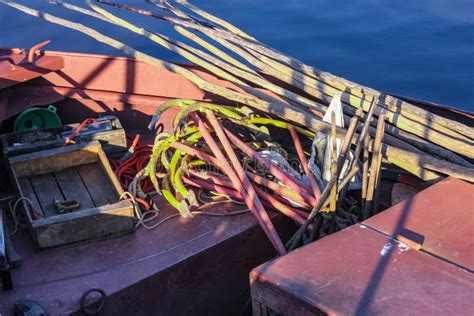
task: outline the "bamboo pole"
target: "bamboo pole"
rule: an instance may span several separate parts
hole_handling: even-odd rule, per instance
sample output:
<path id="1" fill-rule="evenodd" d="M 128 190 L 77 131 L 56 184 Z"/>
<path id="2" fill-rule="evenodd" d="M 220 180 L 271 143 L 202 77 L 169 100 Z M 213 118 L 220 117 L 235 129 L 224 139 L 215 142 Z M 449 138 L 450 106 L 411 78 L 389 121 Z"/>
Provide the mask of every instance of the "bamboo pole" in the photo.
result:
<path id="1" fill-rule="evenodd" d="M 246 33 L 242 31 L 228 22 L 221 19 L 204 11 L 189 3 L 188 1 L 184 0 L 177 0 L 176 2 L 180 4 L 194 12 L 199 15 L 218 25 L 219 25 L 233 33 L 244 38 L 255 41 L 253 37 Z"/>
<path id="2" fill-rule="evenodd" d="M 223 37 L 235 43 L 256 51 L 276 60 L 279 60 L 291 67 L 330 85 L 338 87 L 339 90 L 350 92 L 351 94 L 358 93 L 359 98 L 364 95 L 382 97 L 381 100 L 386 108 L 394 112 L 430 127 L 442 126 L 464 135 L 472 139 L 474 138 L 474 129 L 456 121 L 445 118 L 415 106 L 402 100 L 386 95 L 382 96 L 380 92 L 354 83 L 347 80 L 319 70 L 304 64 L 296 59 L 281 53 L 267 46 L 247 41 L 236 36 L 228 36 L 228 33 L 214 31 L 213 35 Z"/>
<path id="3" fill-rule="evenodd" d="M 389 96 L 382 95 L 378 92 L 374 90 L 354 83 L 326 72 L 321 71 L 306 65 L 295 59 L 258 42 L 254 41 L 250 41 L 226 30 L 211 29 L 195 24 L 177 20 L 172 22 L 201 32 L 205 31 L 209 32 L 214 39 L 218 37 L 228 40 L 263 54 L 274 59 L 279 60 L 297 70 L 301 71 L 307 75 L 313 74 L 313 77 L 326 83 L 332 83 L 332 86 L 337 86 L 342 91 L 354 91 L 359 92 L 358 98 L 365 95 L 372 96 L 381 96 L 381 100 L 384 100 L 388 105 L 387 109 L 405 116 L 413 120 L 428 126 L 442 126 L 474 139 L 474 129 L 467 126 L 459 122 L 444 118 L 412 105 L 399 99 Z"/>
<path id="4" fill-rule="evenodd" d="M 472 149 L 467 140 L 457 140 L 438 132 L 427 129 L 427 127 L 410 120 L 395 113 L 390 112 L 386 115 L 388 122 L 395 124 L 398 128 L 393 127 L 387 130 L 393 136 L 400 138 L 419 148 L 455 163 L 458 163 L 467 167 L 472 165 L 444 147 L 452 148 L 454 145 L 462 153 L 467 156 L 474 155 Z M 329 103 L 334 93 L 332 95 L 319 91 L 320 85 L 319 83 L 315 89 L 315 86 L 296 80 L 285 72 L 281 72 L 277 69 L 273 69 L 260 61 L 256 57 L 239 47 L 221 38 L 212 38 L 220 44 L 243 58 L 263 72 L 305 92 L 314 97 L 325 102 Z M 343 102 L 344 113 L 354 116 L 355 110 L 348 102 Z M 313 105 L 317 111 L 324 112 L 327 108 L 326 106 L 313 101 Z M 306 100 L 291 98 L 304 105 L 311 106 L 311 103 Z M 362 107 L 366 112 L 369 104 L 364 101 L 361 106 L 357 105 L 356 108 Z M 426 137 L 434 143 L 429 143 L 421 137 Z M 206 35 L 210 37 L 209 32 L 201 31 Z M 200 37 L 194 36 L 189 39 L 194 40 Z M 382 110 L 378 109 L 376 114 L 380 115 Z M 405 132 L 406 129 L 410 133 Z M 375 135 L 375 128 L 373 132 Z M 441 146 L 435 145 L 440 144 Z"/>
<path id="5" fill-rule="evenodd" d="M 285 248 L 274 227 L 267 213 L 250 182 L 243 172 L 239 162 L 236 158 L 235 154 L 231 155 L 234 152 L 229 152 L 229 148 L 230 144 L 223 143 L 220 137 L 219 138 L 232 163 L 232 167 L 229 163 L 210 133 L 204 125 L 204 124 L 197 114 L 193 112 L 194 113 L 190 113 L 191 117 L 201 133 L 217 160 L 219 168 L 226 174 L 231 181 L 234 188 L 241 193 L 247 205 L 254 215 L 259 224 L 264 231 L 276 250 L 281 255 L 285 254 L 286 252 Z"/>
<path id="6" fill-rule="evenodd" d="M 363 214 L 363 218 L 366 219 L 372 215 L 374 203 L 373 199 L 377 184 L 377 179 L 379 175 L 380 162 L 381 158 L 381 146 L 384 130 L 384 120 L 379 120 L 377 128 L 377 131 L 373 146 L 372 161 L 370 167 L 370 172 L 365 203 L 364 208 Z"/>
<path id="7" fill-rule="evenodd" d="M 203 32 L 210 32 L 212 38 L 216 39 L 216 37 L 214 36 L 221 37 L 224 39 L 232 39 L 233 33 L 221 30 L 210 29 L 201 25 L 196 25 L 187 21 L 183 21 L 179 20 L 166 18 L 159 16 L 161 18 L 169 22 L 177 24 L 193 29 Z M 443 137 L 443 133 L 434 133 L 434 136 L 430 131 L 426 131 L 422 133 L 423 129 L 418 126 L 415 126 L 415 133 L 418 135 L 431 135 L 435 142 L 440 142 L 439 137 Z M 410 128 L 410 123 L 397 112 L 392 118 L 393 119 L 397 118 L 396 122 L 402 121 L 401 125 L 402 125 L 406 128 Z M 469 156 L 471 152 L 470 148 L 465 149 L 464 145 L 460 142 L 461 148 L 461 152 Z M 450 142 L 444 142 L 443 145 L 445 146 L 449 146 Z M 128 6 L 120 5 L 122 7 L 130 9 Z M 155 15 L 157 14 L 148 13 L 148 15 Z M 237 42 L 243 39 L 239 38 Z"/>
<path id="8" fill-rule="evenodd" d="M 330 130 L 330 126 L 316 117 L 306 112 L 291 107 L 276 103 L 270 103 L 259 99 L 249 95 L 245 95 L 217 85 L 207 82 L 197 75 L 190 71 L 180 66 L 164 61 L 143 53 L 121 42 L 106 36 L 84 25 L 59 18 L 53 15 L 38 11 L 11 1 L 0 0 L 0 2 L 27 14 L 31 15 L 52 23 L 78 31 L 91 37 L 100 42 L 115 48 L 133 57 L 138 60 L 167 70 L 183 76 L 195 84 L 203 90 L 223 97 L 230 100 L 256 108 L 264 112 L 281 117 L 291 122 L 305 126 L 310 130 L 329 134 Z M 415 174 L 434 174 L 429 170 L 433 170 L 448 175 L 458 176 L 469 181 L 474 182 L 474 175 L 462 176 L 462 172 L 467 171 L 472 172 L 472 170 L 422 154 L 412 152 L 384 144 L 382 147 L 384 158 L 395 163 Z M 342 138 L 344 134 L 344 130 L 338 129 L 337 133 L 338 137 Z M 409 161 L 409 165 L 405 165 Z"/>

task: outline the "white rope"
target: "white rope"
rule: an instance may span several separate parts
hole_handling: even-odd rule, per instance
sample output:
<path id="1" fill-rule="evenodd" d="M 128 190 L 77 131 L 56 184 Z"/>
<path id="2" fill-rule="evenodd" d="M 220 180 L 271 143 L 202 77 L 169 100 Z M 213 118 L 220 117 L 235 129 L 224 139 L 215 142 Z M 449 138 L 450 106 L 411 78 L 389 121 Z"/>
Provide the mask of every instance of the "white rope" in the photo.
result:
<path id="1" fill-rule="evenodd" d="M 250 211 L 249 209 L 245 209 L 243 210 L 226 213 L 218 213 L 199 211 L 194 211 L 189 213 L 193 216 L 197 216 L 201 215 L 219 217 L 223 217 L 237 215 L 246 213 Z M 169 216 L 163 219 L 157 223 L 151 226 L 146 226 L 144 227 L 148 229 L 152 229 L 156 228 L 169 220 L 177 217 L 181 217 L 181 215 L 177 213 Z"/>
<path id="2" fill-rule="evenodd" d="M 127 191 L 126 191 L 121 194 L 120 199 L 121 200 L 127 197 L 131 200 L 133 206 L 135 217 L 137 218 L 137 222 L 135 226 L 135 228 L 142 226 L 148 229 L 152 229 L 145 224 L 157 218 L 159 214 L 159 209 L 155 208 L 146 212 L 142 212 L 140 207 L 136 200 L 135 196 L 129 192 Z"/>
<path id="3" fill-rule="evenodd" d="M 257 152 L 260 154 L 260 155 L 279 167 L 282 171 L 284 171 L 288 173 L 295 178 L 309 185 L 309 182 L 306 176 L 299 173 L 298 171 L 291 167 L 291 166 L 285 158 L 279 153 L 275 151 L 265 150 Z"/>
<path id="4" fill-rule="evenodd" d="M 30 211 L 34 211 L 34 207 L 32 202 L 29 198 L 25 197 L 19 197 L 12 205 L 12 201 L 9 202 L 9 208 L 12 219 L 14 223 L 14 228 L 12 232 L 9 234 L 13 235 L 17 232 L 19 227 L 26 227 L 26 225 L 20 223 L 17 212 L 17 209 L 20 204 L 21 201 L 27 201 L 30 207 Z M 44 218 L 44 214 L 39 214 L 37 215 L 42 215 Z M 35 214 L 37 214 L 36 211 Z"/>
<path id="5" fill-rule="evenodd" d="M 241 204 L 241 205 L 245 204 L 245 202 L 236 200 L 224 194 L 220 194 L 215 192 L 209 192 L 209 195 L 206 197 L 213 198 L 222 198 L 222 200 L 216 201 L 208 201 L 203 198 L 206 198 L 204 190 L 200 190 L 197 198 L 200 203 L 208 205 L 213 205 L 231 202 L 237 204 Z"/>

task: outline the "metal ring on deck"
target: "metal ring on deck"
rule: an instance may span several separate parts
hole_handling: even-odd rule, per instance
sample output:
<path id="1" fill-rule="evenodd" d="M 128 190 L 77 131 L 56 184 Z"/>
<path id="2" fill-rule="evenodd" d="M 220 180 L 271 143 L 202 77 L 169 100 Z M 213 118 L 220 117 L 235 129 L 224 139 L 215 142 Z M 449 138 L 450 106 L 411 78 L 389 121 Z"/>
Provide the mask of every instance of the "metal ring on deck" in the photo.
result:
<path id="1" fill-rule="evenodd" d="M 89 315 L 97 315 L 103 309 L 105 304 L 106 294 L 104 290 L 97 288 L 93 288 L 86 290 L 82 295 L 80 300 L 80 304 L 81 310 L 84 314 Z M 99 300 L 96 302 L 100 302 L 99 306 L 95 309 L 91 309 L 87 307 L 86 306 L 86 300 L 89 295 L 95 292 L 97 292 L 100 296 Z"/>

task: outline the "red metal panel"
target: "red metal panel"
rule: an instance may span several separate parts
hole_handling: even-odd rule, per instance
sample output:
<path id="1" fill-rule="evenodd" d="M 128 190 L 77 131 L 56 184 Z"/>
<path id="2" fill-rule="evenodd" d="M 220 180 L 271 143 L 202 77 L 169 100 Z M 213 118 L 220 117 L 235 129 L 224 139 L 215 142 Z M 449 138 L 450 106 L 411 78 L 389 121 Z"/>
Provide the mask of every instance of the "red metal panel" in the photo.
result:
<path id="1" fill-rule="evenodd" d="M 64 63 L 62 58 L 57 56 L 41 56 L 35 59 L 33 63 L 26 62 L 26 55 L 23 55 L 24 60 L 14 65 L 11 61 L 15 61 L 19 59 L 18 57 L 10 60 L 0 60 L 0 89 L 1 89 L 42 76 L 48 73 L 56 71 L 64 67 Z"/>
<path id="2" fill-rule="evenodd" d="M 180 98 L 202 100 L 225 104 L 229 101 L 202 90 L 185 78 L 162 68 L 157 67 L 128 58 L 86 54 L 44 51 L 42 56 L 36 59 L 35 63 L 60 59 L 65 62 L 60 71 L 51 72 L 41 77 L 13 87 L 11 91 L 6 92 L 10 97 L 3 95 L 0 105 L 0 120 L 4 120 L 20 112 L 30 106 L 46 104 L 64 99 L 93 100 L 102 103 L 118 102 L 141 106 L 153 106 L 157 107 L 165 100 L 172 98 Z M 15 63 L 26 64 L 26 55 L 19 50 L 13 49 L 0 49 L 0 59 L 9 59 L 0 62 L 0 66 L 9 71 L 12 65 L 10 59 Z M 243 92 L 242 90 L 229 82 L 218 78 L 204 71 L 198 67 L 190 65 L 182 65 L 209 82 Z M 260 89 L 277 98 L 282 99 L 273 93 Z M 26 96 L 24 100 L 15 98 L 15 96 Z M 46 70 L 52 67 L 45 64 Z"/>
<path id="3" fill-rule="evenodd" d="M 355 225 L 345 230 L 303 247 L 285 256 L 261 265 L 251 272 L 252 297 L 254 306 L 264 305 L 281 315 L 312 314 L 322 312 L 330 314 L 353 315 L 441 315 L 445 314 L 462 315 L 472 314 L 474 297 L 474 275 L 460 268 L 422 252 L 416 251 L 397 241 L 363 225 Z"/>
<path id="4" fill-rule="evenodd" d="M 462 266 L 472 271 L 474 270 L 474 185 L 454 178 L 449 178 L 428 188 L 409 199 L 396 205 L 365 221 L 364 224 L 404 242 L 416 248 L 420 248 L 424 251 L 428 252 Z"/>
<path id="5" fill-rule="evenodd" d="M 32 84 L 67 88 L 96 90 L 171 98 L 208 99 L 210 95 L 182 76 L 173 73 L 163 68 L 158 67 L 129 58 L 89 54 L 81 54 L 65 52 L 43 51 L 44 56 L 58 58 L 64 59 L 64 67 L 60 71 L 49 74 L 37 80 Z M 214 84 L 230 88 L 242 92 L 244 91 L 226 80 L 220 79 L 196 66 L 188 64 L 183 66 L 207 81 Z M 21 52 L 17 50 L 5 50 L 0 50 L 0 56 L 13 57 L 16 61 Z M 279 98 L 276 94 L 266 91 L 270 95 Z"/>
<path id="6" fill-rule="evenodd" d="M 59 94 L 55 93 L 37 93 L 28 89 L 16 89 L 16 87 L 11 87 L 6 89 L 0 90 L 0 122 L 11 117 L 20 113 L 25 109 L 34 106 L 39 106 L 51 104 L 60 101 L 65 98 Z"/>

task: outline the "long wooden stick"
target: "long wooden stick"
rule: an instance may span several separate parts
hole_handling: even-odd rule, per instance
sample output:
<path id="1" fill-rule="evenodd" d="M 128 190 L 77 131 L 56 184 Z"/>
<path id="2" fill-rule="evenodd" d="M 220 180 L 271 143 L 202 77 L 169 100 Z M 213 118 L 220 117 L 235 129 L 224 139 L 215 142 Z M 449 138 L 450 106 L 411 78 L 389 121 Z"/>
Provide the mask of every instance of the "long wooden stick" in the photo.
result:
<path id="1" fill-rule="evenodd" d="M 78 31 L 91 37 L 102 43 L 106 44 L 119 50 L 135 58 L 140 61 L 162 68 L 183 76 L 195 84 L 203 90 L 223 97 L 229 100 L 253 107 L 267 113 L 279 116 L 287 120 L 307 127 L 309 130 L 321 132 L 326 134 L 330 134 L 330 125 L 307 112 L 280 104 L 270 103 L 252 96 L 239 93 L 226 88 L 211 84 L 192 72 L 180 66 L 167 62 L 161 60 L 136 50 L 129 46 L 121 42 L 106 36 L 84 25 L 59 18 L 53 15 L 38 11 L 11 1 L 0 0 L 0 2 L 27 14 L 31 15 L 52 23 Z M 426 168 L 446 174 L 451 175 L 474 182 L 474 176 L 469 175 L 463 176 L 466 170 L 472 172 L 472 170 L 425 155 L 418 153 L 413 153 L 408 151 L 383 144 L 382 149 L 384 158 L 389 160 L 405 169 L 409 168 L 410 172 L 426 175 L 430 173 Z M 340 138 L 344 137 L 344 130 L 338 129 L 337 133 Z M 408 163 L 409 160 L 409 165 L 403 165 Z"/>
<path id="2" fill-rule="evenodd" d="M 347 80 L 316 69 L 312 67 L 308 66 L 296 59 L 281 53 L 260 43 L 250 42 L 236 36 L 228 36 L 227 33 L 215 31 L 213 35 L 223 37 L 236 43 L 272 58 L 283 62 L 293 68 L 333 86 L 337 86 L 340 91 L 350 91 L 351 94 L 358 93 L 360 98 L 364 94 L 372 97 L 378 97 L 383 95 L 375 90 L 354 83 Z M 381 99 L 386 108 L 394 112 L 421 123 L 427 126 L 442 126 L 462 134 L 474 140 L 474 129 L 467 126 L 459 122 L 439 116 L 401 100 L 387 95 L 384 95 Z"/>
<path id="3" fill-rule="evenodd" d="M 292 242 L 289 248 L 290 251 L 296 248 L 298 244 L 299 244 L 304 233 L 320 211 L 322 207 L 326 204 L 326 200 L 329 196 L 332 190 L 333 185 L 339 180 L 340 173 L 346 159 L 346 156 L 352 142 L 352 139 L 355 133 L 357 123 L 353 125 L 355 126 L 349 125 L 353 128 L 348 130 L 343 141 L 341 151 L 337 161 L 335 174 L 333 174 L 330 180 L 327 184 L 320 197 L 317 204 L 314 207 L 310 213 L 307 220 L 298 230 L 294 235 L 294 238 L 292 238 Z M 314 235 L 318 225 L 314 225 L 311 235 Z"/>
<path id="4" fill-rule="evenodd" d="M 361 210 L 365 209 L 366 198 L 367 194 L 368 173 L 369 165 L 369 135 L 366 135 L 363 141 L 363 153 L 362 172 L 361 193 Z M 362 216 L 361 216 L 360 220 L 362 220 Z M 360 214 L 363 215 L 363 212 Z"/>
<path id="5" fill-rule="evenodd" d="M 308 164 L 308 162 L 305 156 L 303 148 L 296 131 L 294 127 L 290 125 L 288 129 L 293 140 L 295 148 L 301 164 L 302 168 L 306 175 L 309 181 L 315 198 L 318 199 L 321 193 L 313 174 L 310 170 Z"/>
<path id="6" fill-rule="evenodd" d="M 455 163 L 468 167 L 472 165 L 452 152 L 442 147 L 424 140 L 421 136 L 426 137 L 430 140 L 445 146 L 449 147 L 457 145 L 461 145 L 461 152 L 470 154 L 472 151 L 468 147 L 468 140 L 458 140 L 450 138 L 441 133 L 431 130 L 427 127 L 392 112 L 388 112 L 389 116 L 388 122 L 396 124 L 398 128 L 393 127 L 387 130 L 390 134 L 399 138 L 430 153 L 434 154 Z M 236 54 L 242 57 L 265 73 L 277 78 L 282 81 L 303 91 L 314 97 L 329 103 L 332 97 L 335 93 L 335 89 L 331 94 L 319 91 L 322 87 L 321 83 L 317 82 L 313 85 L 306 82 L 301 82 L 291 74 L 292 69 L 290 69 L 290 74 L 283 72 L 279 72 L 281 68 L 275 70 L 261 62 L 256 58 L 241 48 L 221 38 L 212 38 L 219 43 Z M 345 113 L 353 116 L 356 110 L 346 102 L 342 102 Z M 318 112 L 324 112 L 328 107 L 317 102 L 313 102 L 312 106 L 316 108 Z M 187 37 L 199 44 L 203 42 L 207 43 L 195 35 L 189 36 L 190 32 L 187 32 Z M 305 99 L 292 99 L 310 107 L 312 104 Z M 364 102 L 359 102 L 357 107 L 361 107 L 367 110 L 368 103 Z M 382 112 L 379 108 L 376 113 L 378 115 Z M 209 36 L 209 32 L 204 31 L 200 31 Z M 346 93 L 340 92 L 345 99 Z M 209 43 L 206 47 L 213 47 Z M 272 90 L 274 92 L 278 93 L 278 91 Z M 403 131 L 408 130 L 410 133 Z M 373 131 L 375 135 L 375 128 Z"/>
<path id="7" fill-rule="evenodd" d="M 435 142 L 451 148 L 453 142 L 449 141 L 447 142 L 442 133 L 426 131 L 426 127 L 418 125 L 402 116 L 398 113 L 388 111 L 391 117 L 391 121 L 403 128 L 409 130 L 417 135 L 427 135 Z M 462 160 L 454 155 L 442 150 L 438 147 L 433 148 L 427 143 L 424 144 L 425 150 L 429 150 L 429 152 L 434 153 L 438 151 L 437 155 L 446 158 L 451 161 L 458 163 Z M 214 34 L 216 34 L 211 32 L 218 32 L 222 37 L 223 32 L 218 30 L 212 30 L 201 25 L 196 26 L 186 21 L 173 20 L 170 22 L 179 24 L 188 27 L 196 29 L 202 32 L 208 31 Z M 459 145 L 458 151 L 468 156 L 469 156 L 471 152 L 470 148 L 465 147 L 470 145 L 468 141 L 465 145 L 461 139 L 460 142 L 455 144 Z M 461 165 L 468 166 L 464 160 Z M 399 137 L 405 137 L 401 133 Z M 168 21 L 170 19 L 164 19 Z M 356 104 L 355 106 L 361 106 Z M 411 141 L 414 142 L 413 138 Z M 456 139 L 453 140 L 456 142 Z M 453 159 L 450 157 L 453 156 Z"/>
<path id="8" fill-rule="evenodd" d="M 370 167 L 370 174 L 367 189 L 366 199 L 365 201 L 363 214 L 365 220 L 372 215 L 373 207 L 373 203 L 374 195 L 377 184 L 377 179 L 379 175 L 380 162 L 381 158 L 381 146 L 384 130 L 384 120 L 379 120 L 377 128 L 377 132 L 374 141 L 372 157 L 372 161 Z"/>
<path id="9" fill-rule="evenodd" d="M 332 126 L 331 133 L 331 142 L 330 146 L 332 146 L 331 169 L 331 175 L 336 177 L 338 173 L 337 166 L 337 148 L 336 125 L 336 117 L 335 112 L 331 112 L 331 122 Z M 330 196 L 330 203 L 329 212 L 335 212 L 337 207 L 337 185 L 338 181 L 335 181 L 331 189 Z"/>
<path id="10" fill-rule="evenodd" d="M 196 113 L 191 113 L 191 117 L 195 123 L 217 160 L 219 168 L 226 174 L 231 181 L 235 189 L 242 194 L 245 202 L 254 215 L 256 219 L 279 254 L 285 254 L 286 250 L 261 202 L 256 193 L 253 187 L 245 176 L 241 177 L 241 169 L 233 169 L 238 166 L 234 163 L 233 157 L 229 157 L 234 167 L 231 166 L 215 141 L 199 117 Z M 228 154 L 229 154 L 227 146 L 223 144 Z M 239 167 L 241 163 L 237 161 L 238 165 Z M 246 179 L 248 181 L 242 181 Z"/>

